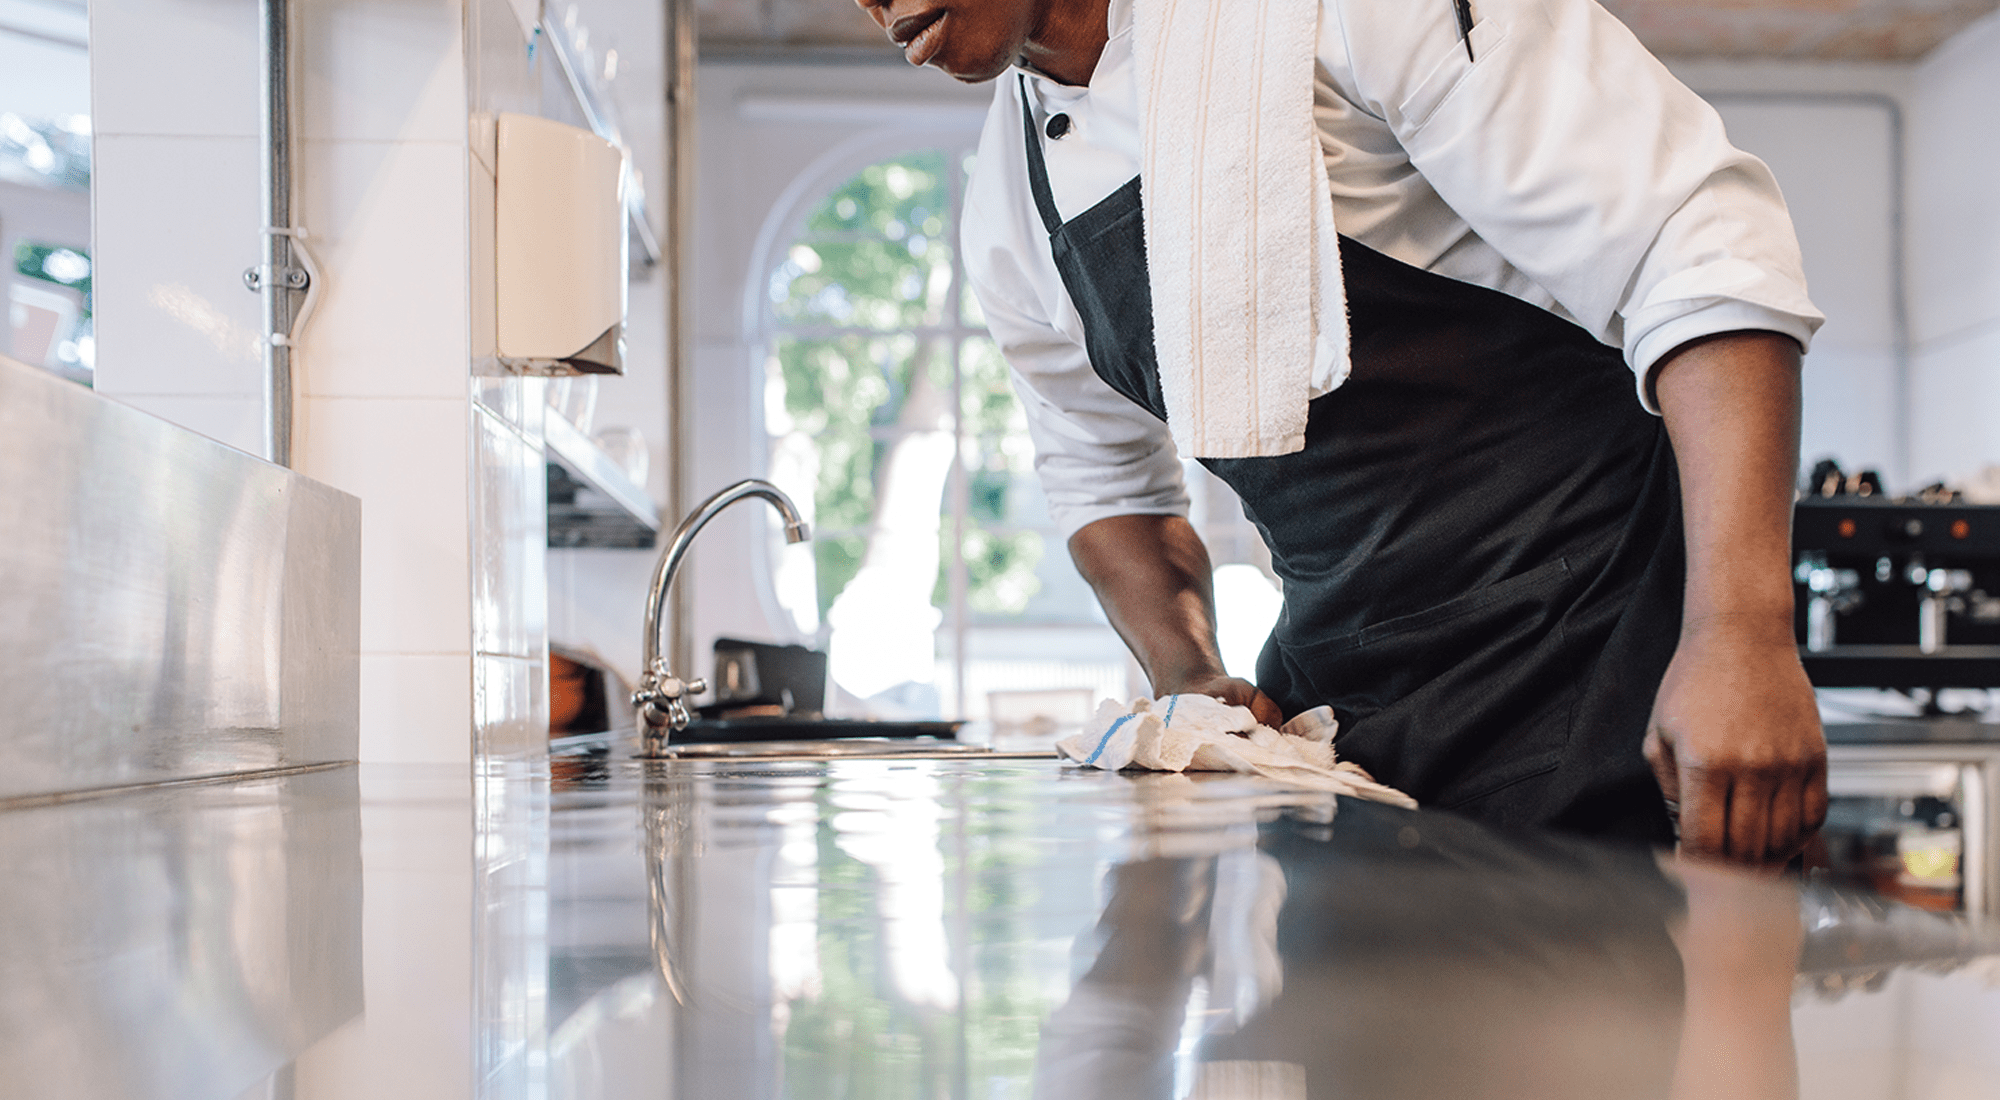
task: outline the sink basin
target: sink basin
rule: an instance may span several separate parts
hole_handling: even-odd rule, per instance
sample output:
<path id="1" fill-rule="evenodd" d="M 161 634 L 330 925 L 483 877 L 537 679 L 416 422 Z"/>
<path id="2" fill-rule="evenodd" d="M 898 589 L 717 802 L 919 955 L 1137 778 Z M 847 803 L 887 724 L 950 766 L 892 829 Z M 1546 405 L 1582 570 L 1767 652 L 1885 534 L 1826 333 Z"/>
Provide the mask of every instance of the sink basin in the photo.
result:
<path id="1" fill-rule="evenodd" d="M 997 750 L 985 745 L 958 742 L 951 737 L 962 722 L 883 722 L 762 718 L 730 721 L 741 740 L 675 740 L 668 746 L 670 759 L 807 760 L 886 758 L 911 759 L 1053 759 L 1053 750 L 1040 748 L 1029 751 Z M 550 740 L 551 756 L 582 755 L 628 757 L 638 755 L 639 744 L 628 731 L 567 736 Z M 724 724 L 717 722 L 698 722 L 686 732 L 691 735 L 701 732 L 701 726 Z M 751 730 L 769 731 L 757 738 Z"/>
<path id="2" fill-rule="evenodd" d="M 963 723 L 955 721 L 890 721 L 857 719 L 793 718 L 772 715 L 728 718 L 697 718 L 685 729 L 674 734 L 672 740 L 678 744 L 805 741 L 836 741 L 856 738 L 879 739 L 899 739 L 922 738 L 952 742 Z"/>
<path id="3" fill-rule="evenodd" d="M 987 746 L 959 743 L 955 738 L 962 721 L 901 721 L 754 716 L 730 718 L 698 718 L 672 738 L 670 751 L 674 757 L 693 759 L 818 759 L 888 757 L 920 757 L 935 758 L 992 755 Z"/>
<path id="4" fill-rule="evenodd" d="M 690 759 L 837 759 L 890 757 L 901 758 L 973 758 L 1013 757 L 1021 754 L 996 753 L 987 746 L 929 739 L 843 738 L 836 740 L 794 740 L 709 743 L 683 743 L 671 745 L 670 752 L 675 758 Z"/>

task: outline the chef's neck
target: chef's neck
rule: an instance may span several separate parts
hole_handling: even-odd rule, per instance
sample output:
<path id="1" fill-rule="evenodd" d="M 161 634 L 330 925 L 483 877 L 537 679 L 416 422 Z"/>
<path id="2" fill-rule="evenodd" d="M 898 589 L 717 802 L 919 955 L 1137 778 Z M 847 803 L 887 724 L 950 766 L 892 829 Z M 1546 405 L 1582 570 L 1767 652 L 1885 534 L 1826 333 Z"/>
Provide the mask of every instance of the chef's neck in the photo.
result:
<path id="1" fill-rule="evenodd" d="M 1019 64 L 1066 85 L 1083 86 L 1088 84 L 1108 38 L 1108 0 L 1046 0 L 1040 24 L 1024 45 L 1018 60 Z"/>

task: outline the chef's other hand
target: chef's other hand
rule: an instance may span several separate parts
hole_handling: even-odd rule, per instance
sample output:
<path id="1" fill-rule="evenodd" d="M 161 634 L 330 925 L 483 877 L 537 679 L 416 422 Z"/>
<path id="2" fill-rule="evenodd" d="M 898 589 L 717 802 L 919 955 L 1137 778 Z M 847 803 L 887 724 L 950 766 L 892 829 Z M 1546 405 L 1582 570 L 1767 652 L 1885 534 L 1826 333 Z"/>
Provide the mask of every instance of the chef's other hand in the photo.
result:
<path id="1" fill-rule="evenodd" d="M 1170 686 L 1155 686 L 1159 695 L 1178 694 L 1200 694 L 1212 697 L 1229 704 L 1249 708 L 1258 722 L 1275 729 L 1283 724 L 1284 718 L 1278 705 L 1253 684 L 1242 679 L 1225 675 L 1216 675 Z"/>
<path id="2" fill-rule="evenodd" d="M 1682 852 L 1753 865 L 1780 866 L 1797 854 L 1824 821 L 1827 812 L 1826 749 L 1812 688 L 1801 666 L 1789 623 L 1743 622 L 1722 616 L 1687 626 L 1656 698 L 1643 751 L 1668 801 L 1678 803 Z"/>

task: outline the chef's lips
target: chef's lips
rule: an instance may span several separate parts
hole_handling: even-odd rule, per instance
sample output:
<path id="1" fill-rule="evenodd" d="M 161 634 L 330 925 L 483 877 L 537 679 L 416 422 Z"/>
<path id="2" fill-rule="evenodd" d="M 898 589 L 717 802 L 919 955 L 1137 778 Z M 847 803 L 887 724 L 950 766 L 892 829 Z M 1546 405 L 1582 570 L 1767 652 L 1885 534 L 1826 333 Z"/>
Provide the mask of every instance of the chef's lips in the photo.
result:
<path id="1" fill-rule="evenodd" d="M 948 12 L 934 9 L 905 16 L 893 22 L 887 29 L 891 39 L 904 50 L 906 59 L 911 65 L 924 66 L 935 57 L 944 40 L 948 18 Z"/>

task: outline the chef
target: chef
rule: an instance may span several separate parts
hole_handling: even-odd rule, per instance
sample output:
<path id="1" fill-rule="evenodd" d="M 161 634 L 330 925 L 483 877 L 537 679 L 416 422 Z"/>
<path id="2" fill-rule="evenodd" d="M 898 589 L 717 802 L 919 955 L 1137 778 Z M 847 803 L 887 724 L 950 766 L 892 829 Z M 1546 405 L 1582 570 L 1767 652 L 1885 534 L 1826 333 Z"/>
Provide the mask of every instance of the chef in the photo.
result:
<path id="1" fill-rule="evenodd" d="M 1495 822 L 1662 842 L 1751 864 L 1781 863 L 1799 851 L 1826 813 L 1824 739 L 1793 641 L 1789 525 L 1799 428 L 1801 351 L 1822 319 L 1806 296 L 1794 234 L 1766 166 L 1729 145 L 1719 119 L 1591 0 L 859 0 L 911 60 L 971 83 L 999 78 L 963 209 L 965 264 L 993 335 L 1010 364 L 1037 448 L 1037 468 L 1071 554 L 1159 694 L 1201 692 L 1250 707 L 1265 724 L 1325 703 L 1342 719 L 1339 753 L 1426 804 Z M 1217 650 L 1209 557 L 1186 516 L 1180 456 L 1198 459 L 1236 491 L 1271 550 L 1286 604 L 1251 684 L 1225 674 Z"/>

